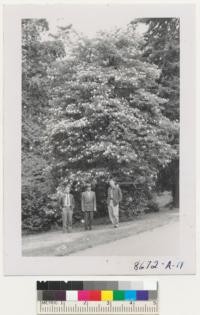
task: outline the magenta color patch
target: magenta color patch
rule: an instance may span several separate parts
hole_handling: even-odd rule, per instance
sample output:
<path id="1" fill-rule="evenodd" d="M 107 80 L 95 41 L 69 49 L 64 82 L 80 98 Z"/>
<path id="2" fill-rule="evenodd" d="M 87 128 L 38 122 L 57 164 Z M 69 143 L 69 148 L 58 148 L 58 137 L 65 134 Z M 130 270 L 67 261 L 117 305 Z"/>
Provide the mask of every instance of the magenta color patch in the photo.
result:
<path id="1" fill-rule="evenodd" d="M 91 291 L 84 290 L 80 290 L 82 291 L 78 291 L 78 301 L 89 301 L 89 292 Z"/>

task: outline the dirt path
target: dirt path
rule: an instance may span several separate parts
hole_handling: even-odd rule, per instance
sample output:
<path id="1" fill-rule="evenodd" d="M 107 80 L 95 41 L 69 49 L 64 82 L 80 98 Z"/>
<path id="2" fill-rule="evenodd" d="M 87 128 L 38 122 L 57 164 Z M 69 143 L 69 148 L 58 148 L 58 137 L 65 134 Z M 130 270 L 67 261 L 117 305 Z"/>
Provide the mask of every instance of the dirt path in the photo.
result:
<path id="1" fill-rule="evenodd" d="M 69 234 L 61 231 L 57 231 L 42 233 L 35 235 L 24 236 L 22 239 L 22 248 L 23 256 L 64 256 L 73 254 L 102 244 L 109 243 L 135 235 L 139 233 L 143 233 L 168 224 L 178 221 L 178 211 L 163 209 L 161 212 L 144 215 L 135 219 L 134 221 L 121 223 L 119 228 L 115 229 L 110 225 L 95 226 L 92 231 L 84 231 L 78 228 Z M 98 255 L 104 255 L 103 252 Z"/>

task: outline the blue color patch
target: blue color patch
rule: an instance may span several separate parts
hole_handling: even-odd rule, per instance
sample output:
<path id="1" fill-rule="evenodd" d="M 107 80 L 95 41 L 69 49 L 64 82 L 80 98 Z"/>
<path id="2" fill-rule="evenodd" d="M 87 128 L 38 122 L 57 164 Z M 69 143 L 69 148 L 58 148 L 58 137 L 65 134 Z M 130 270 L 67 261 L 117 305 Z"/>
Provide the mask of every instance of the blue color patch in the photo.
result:
<path id="1" fill-rule="evenodd" d="M 134 301 L 136 300 L 136 290 L 129 290 L 125 291 L 125 300 Z"/>
<path id="2" fill-rule="evenodd" d="M 138 290 L 136 294 L 137 302 L 138 300 L 143 301 L 148 300 L 148 291 L 146 290 Z"/>

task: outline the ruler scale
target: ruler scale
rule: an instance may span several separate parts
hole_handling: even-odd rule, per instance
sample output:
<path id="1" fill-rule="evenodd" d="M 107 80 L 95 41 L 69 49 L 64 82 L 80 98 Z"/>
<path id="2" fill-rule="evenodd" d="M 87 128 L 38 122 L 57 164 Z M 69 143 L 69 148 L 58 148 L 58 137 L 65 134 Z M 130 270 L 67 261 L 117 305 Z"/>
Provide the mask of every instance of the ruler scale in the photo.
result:
<path id="1" fill-rule="evenodd" d="M 100 308 L 98 303 L 106 303 L 104 302 L 88 302 L 90 303 L 89 307 L 85 307 L 82 302 L 67 302 L 59 301 L 52 307 L 51 303 L 56 303 L 51 301 L 47 301 L 47 304 L 43 305 L 41 300 L 38 303 L 38 310 L 37 314 L 40 315 L 63 314 L 61 315 L 68 314 L 92 314 L 96 313 L 101 314 L 158 314 L 158 306 L 155 302 L 151 301 L 136 301 L 130 306 L 125 304 L 131 302 L 122 302 L 126 305 L 117 306 L 118 301 L 112 301 L 110 307 L 102 304 Z M 76 307 L 69 305 L 72 303 L 80 304 Z"/>
<path id="2" fill-rule="evenodd" d="M 157 315 L 159 314 L 158 305 L 158 287 L 157 282 L 151 281 L 124 282 L 108 281 L 97 282 L 93 281 L 88 282 L 74 281 L 65 282 L 63 281 L 49 281 L 45 282 L 37 282 L 37 315 L 65 315 L 70 314 L 75 315 L 79 314 L 84 315 L 100 314 L 104 315 L 109 314 L 114 314 L 118 315 L 122 314 L 139 315 L 151 315 L 149 314 Z"/>

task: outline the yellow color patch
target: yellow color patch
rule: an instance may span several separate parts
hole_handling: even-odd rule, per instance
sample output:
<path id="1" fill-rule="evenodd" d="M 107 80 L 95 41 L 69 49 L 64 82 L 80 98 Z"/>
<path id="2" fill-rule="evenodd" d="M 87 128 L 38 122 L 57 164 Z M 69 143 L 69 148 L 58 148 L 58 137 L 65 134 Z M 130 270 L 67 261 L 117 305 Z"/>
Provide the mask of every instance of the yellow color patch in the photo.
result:
<path id="1" fill-rule="evenodd" d="M 103 291 L 101 291 L 101 300 L 104 301 L 112 301 L 113 299 L 113 291 L 105 290 Z"/>

